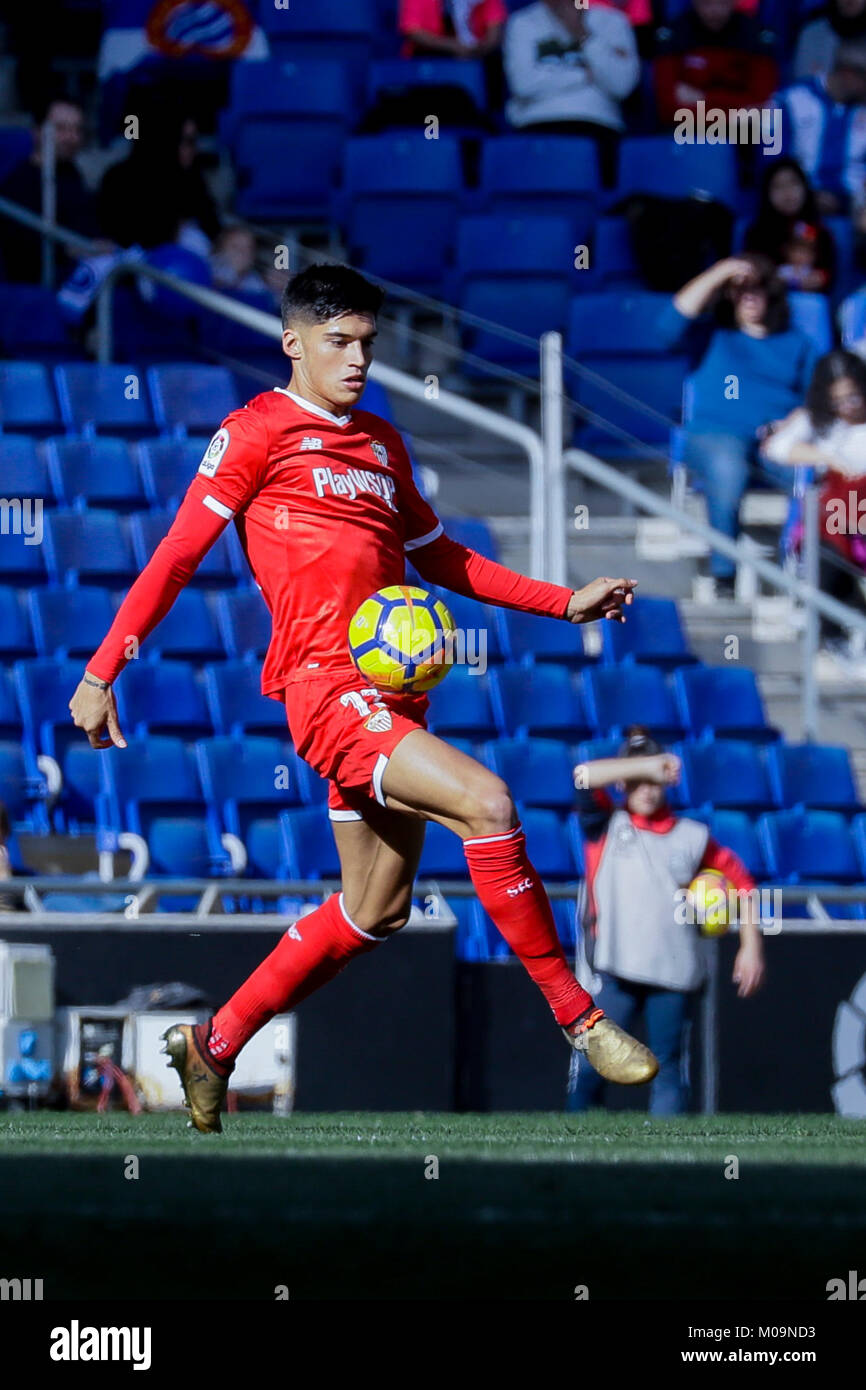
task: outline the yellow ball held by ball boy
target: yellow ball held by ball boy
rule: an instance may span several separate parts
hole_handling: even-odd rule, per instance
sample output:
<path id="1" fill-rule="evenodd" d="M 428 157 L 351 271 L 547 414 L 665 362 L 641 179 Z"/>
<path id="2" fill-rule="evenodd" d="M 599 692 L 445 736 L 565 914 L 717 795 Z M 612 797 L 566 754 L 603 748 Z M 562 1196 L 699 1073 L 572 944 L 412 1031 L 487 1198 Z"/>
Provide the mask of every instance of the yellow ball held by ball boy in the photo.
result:
<path id="1" fill-rule="evenodd" d="M 378 591 L 360 604 L 349 623 L 348 644 L 352 658 L 359 671 L 376 686 L 404 692 L 419 693 L 429 691 L 444 678 L 454 661 L 454 620 L 446 605 L 427 591 L 414 586 L 392 585 Z"/>
<path id="2" fill-rule="evenodd" d="M 730 926 L 730 906 L 729 891 L 736 891 L 729 879 L 718 870 L 706 868 L 697 874 L 688 887 L 688 900 L 694 915 L 693 919 L 703 936 L 720 937 L 727 933 Z"/>

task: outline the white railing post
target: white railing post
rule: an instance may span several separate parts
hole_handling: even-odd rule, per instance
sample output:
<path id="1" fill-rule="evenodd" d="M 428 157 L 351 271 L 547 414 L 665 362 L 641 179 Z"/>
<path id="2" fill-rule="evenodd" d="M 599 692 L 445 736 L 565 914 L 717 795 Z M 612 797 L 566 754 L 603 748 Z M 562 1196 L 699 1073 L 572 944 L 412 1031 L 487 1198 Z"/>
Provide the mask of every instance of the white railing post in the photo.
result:
<path id="1" fill-rule="evenodd" d="M 804 740 L 817 743 L 819 735 L 819 703 L 815 667 L 819 641 L 819 615 L 814 603 L 806 597 L 802 647 L 802 724 Z M 810 484 L 805 489 L 803 500 L 804 512 L 804 580 L 813 589 L 817 589 L 819 581 L 819 558 L 818 489 Z"/>
<path id="2" fill-rule="evenodd" d="M 545 467 L 545 512 L 547 520 L 548 580 L 565 586 L 567 580 L 566 536 L 567 532 L 565 472 L 563 457 L 563 349 L 562 337 L 557 331 L 543 333 L 540 343 L 541 428 Z"/>

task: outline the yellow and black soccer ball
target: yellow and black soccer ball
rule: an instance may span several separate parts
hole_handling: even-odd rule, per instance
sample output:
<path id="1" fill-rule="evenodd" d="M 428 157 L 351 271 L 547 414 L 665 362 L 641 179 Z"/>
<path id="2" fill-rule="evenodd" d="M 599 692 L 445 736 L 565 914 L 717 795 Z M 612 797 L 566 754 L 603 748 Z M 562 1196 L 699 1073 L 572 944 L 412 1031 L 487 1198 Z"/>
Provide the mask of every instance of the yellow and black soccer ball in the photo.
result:
<path id="1" fill-rule="evenodd" d="M 442 680 L 453 663 L 455 623 L 451 614 L 443 601 L 417 586 L 392 585 L 380 590 L 361 603 L 350 621 L 348 635 L 350 653 L 357 668 L 375 686 L 415 693 L 429 691 Z"/>

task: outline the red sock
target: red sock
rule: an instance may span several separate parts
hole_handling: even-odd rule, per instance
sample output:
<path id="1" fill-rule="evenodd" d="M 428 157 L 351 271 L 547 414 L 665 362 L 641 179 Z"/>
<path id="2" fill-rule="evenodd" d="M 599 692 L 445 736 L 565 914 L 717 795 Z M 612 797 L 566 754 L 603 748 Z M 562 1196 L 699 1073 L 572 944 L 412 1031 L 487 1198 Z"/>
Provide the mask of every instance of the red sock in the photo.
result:
<path id="1" fill-rule="evenodd" d="M 567 964 L 564 951 L 557 935 L 551 906 L 539 876 L 528 858 L 524 831 L 519 826 L 508 833 L 491 836 L 469 838 L 463 842 L 471 878 L 479 899 L 496 926 L 543 993 L 559 1024 L 568 1025 L 593 1004 L 592 998 L 577 982 Z"/>
<path id="2" fill-rule="evenodd" d="M 277 1013 L 292 1008 L 338 974 L 353 956 L 370 951 L 381 940 L 356 928 L 343 909 L 343 893 L 334 894 L 312 913 L 299 919 L 286 933 L 275 948 L 213 1018 L 207 1046 L 212 1057 L 224 1065 L 231 1062 L 250 1038 Z"/>

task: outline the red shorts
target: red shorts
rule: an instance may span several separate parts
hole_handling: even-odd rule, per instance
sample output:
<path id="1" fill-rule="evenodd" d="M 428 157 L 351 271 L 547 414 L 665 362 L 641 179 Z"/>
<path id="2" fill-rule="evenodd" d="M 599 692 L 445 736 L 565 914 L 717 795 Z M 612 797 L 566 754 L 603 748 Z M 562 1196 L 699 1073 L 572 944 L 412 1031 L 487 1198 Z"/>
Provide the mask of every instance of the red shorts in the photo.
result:
<path id="1" fill-rule="evenodd" d="M 295 749 L 308 765 L 330 782 L 328 798 L 329 815 L 332 820 L 361 820 L 360 805 L 372 796 L 382 805 L 386 804 L 381 782 L 390 755 L 407 732 L 426 727 L 425 717 L 429 702 L 426 694 L 414 695 L 376 689 L 352 666 L 336 671 L 303 673 L 303 677 L 288 685 L 284 691 L 288 723 Z"/>

